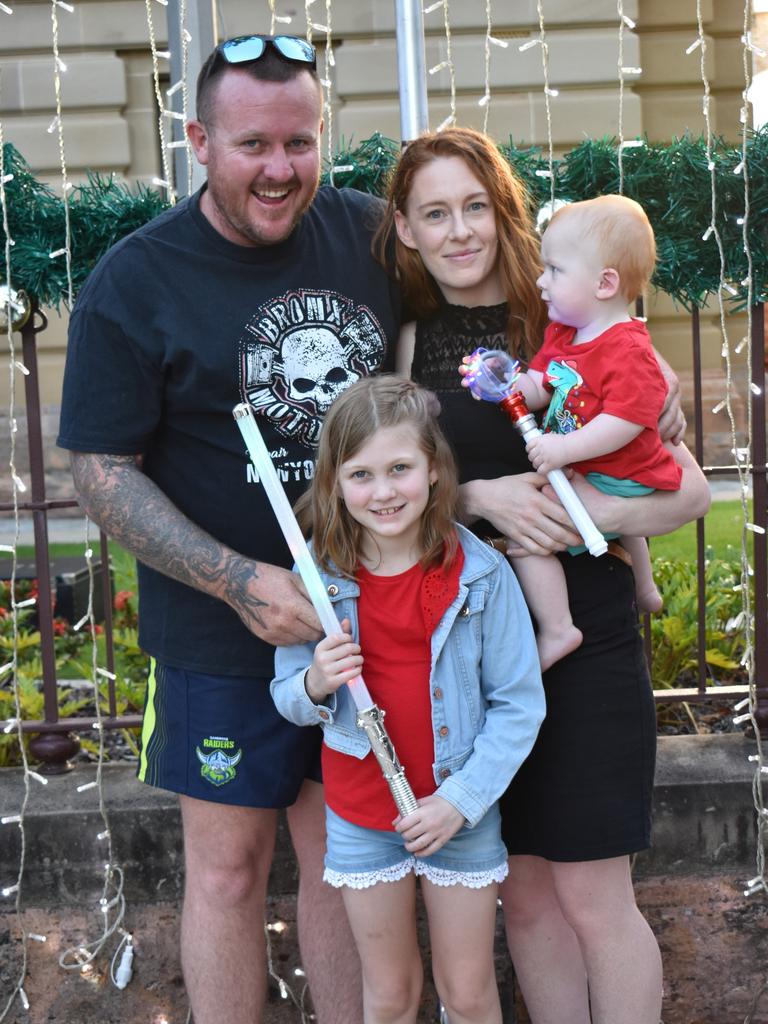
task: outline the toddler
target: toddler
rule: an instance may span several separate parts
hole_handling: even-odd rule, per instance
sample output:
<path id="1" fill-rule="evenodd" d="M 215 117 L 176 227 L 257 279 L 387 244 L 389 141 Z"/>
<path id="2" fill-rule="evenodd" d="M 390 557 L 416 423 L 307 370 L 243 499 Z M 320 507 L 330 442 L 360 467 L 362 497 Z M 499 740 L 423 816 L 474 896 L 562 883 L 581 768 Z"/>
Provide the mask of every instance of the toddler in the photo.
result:
<path id="1" fill-rule="evenodd" d="M 532 411 L 548 407 L 542 424 L 545 433 L 526 444 L 531 462 L 542 474 L 570 464 L 599 489 L 620 496 L 637 496 L 657 489 L 678 490 L 682 471 L 660 439 L 656 423 L 668 392 L 644 324 L 630 316 L 627 310 L 651 278 L 655 260 L 655 240 L 649 220 L 639 204 L 623 196 L 609 195 L 564 206 L 554 214 L 543 236 L 541 252 L 544 269 L 538 281 L 551 321 L 541 348 L 517 383 Z M 514 566 L 539 629 L 537 640 L 543 670 L 580 645 L 583 636 L 571 619 L 563 570 L 555 557 L 516 557 Z M 631 555 L 639 608 L 658 612 L 663 602 L 654 584 L 647 545 L 642 537 L 621 537 L 621 543 Z"/>

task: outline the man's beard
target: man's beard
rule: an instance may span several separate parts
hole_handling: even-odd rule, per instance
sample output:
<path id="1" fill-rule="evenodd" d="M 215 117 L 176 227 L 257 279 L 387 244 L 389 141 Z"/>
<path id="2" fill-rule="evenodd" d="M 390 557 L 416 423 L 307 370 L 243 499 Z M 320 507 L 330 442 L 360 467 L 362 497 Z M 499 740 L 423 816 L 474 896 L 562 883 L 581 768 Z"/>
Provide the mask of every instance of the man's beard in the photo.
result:
<path id="1" fill-rule="evenodd" d="M 306 198 L 302 205 L 296 212 L 287 230 L 278 238 L 263 235 L 259 229 L 259 225 L 246 218 L 241 219 L 230 214 L 227 201 L 221 203 L 219 190 L 208 183 L 208 190 L 212 201 L 221 220 L 236 232 L 257 246 L 265 246 L 281 244 L 290 236 L 313 202 L 319 188 L 320 178 L 319 173 L 311 192 Z"/>

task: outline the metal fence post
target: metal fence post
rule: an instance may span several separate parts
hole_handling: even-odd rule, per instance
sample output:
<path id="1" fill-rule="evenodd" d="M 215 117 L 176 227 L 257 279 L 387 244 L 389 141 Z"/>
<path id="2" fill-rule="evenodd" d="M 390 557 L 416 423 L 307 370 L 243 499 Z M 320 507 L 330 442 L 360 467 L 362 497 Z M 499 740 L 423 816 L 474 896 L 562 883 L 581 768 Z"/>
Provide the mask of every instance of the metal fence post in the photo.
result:
<path id="1" fill-rule="evenodd" d="M 31 316 L 21 330 L 24 365 L 28 372 L 25 376 L 25 387 L 30 475 L 30 501 L 26 506 L 32 513 L 34 537 L 36 574 L 38 585 L 37 607 L 43 675 L 44 719 L 46 724 L 58 723 L 58 704 L 53 625 L 53 604 L 47 519 L 49 505 L 46 496 L 41 413 L 36 344 L 36 337 L 47 325 L 47 319 L 33 300 Z M 40 770 L 48 774 L 57 774 L 70 770 L 72 766 L 68 759 L 80 750 L 80 740 L 74 733 L 44 732 L 32 737 L 29 744 L 31 753 L 42 762 Z"/>
<path id="2" fill-rule="evenodd" d="M 753 490 L 753 522 L 764 530 L 753 532 L 754 608 L 754 658 L 757 704 L 756 717 L 759 727 L 764 734 L 768 728 L 768 539 L 765 531 L 768 518 L 768 482 L 766 475 L 767 447 L 766 443 L 765 348 L 765 308 L 762 304 L 753 308 L 752 327 L 750 342 L 751 348 L 752 377 L 750 393 L 752 424 L 752 450 L 751 455 Z"/>

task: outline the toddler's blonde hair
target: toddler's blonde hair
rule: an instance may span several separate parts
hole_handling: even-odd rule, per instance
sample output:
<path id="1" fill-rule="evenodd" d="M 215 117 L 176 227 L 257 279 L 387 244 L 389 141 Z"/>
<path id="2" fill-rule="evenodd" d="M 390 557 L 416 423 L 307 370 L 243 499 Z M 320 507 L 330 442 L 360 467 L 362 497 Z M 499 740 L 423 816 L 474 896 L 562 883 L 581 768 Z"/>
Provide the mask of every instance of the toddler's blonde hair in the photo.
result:
<path id="1" fill-rule="evenodd" d="M 656 246 L 653 230 L 646 214 L 641 205 L 628 197 L 617 195 L 605 195 L 593 199 L 569 204 L 558 209 L 549 222 L 548 229 L 556 222 L 574 221 L 574 227 L 585 236 L 597 239 L 602 265 L 614 269 L 619 273 L 621 294 L 631 303 L 643 292 L 652 275 L 656 260 Z"/>

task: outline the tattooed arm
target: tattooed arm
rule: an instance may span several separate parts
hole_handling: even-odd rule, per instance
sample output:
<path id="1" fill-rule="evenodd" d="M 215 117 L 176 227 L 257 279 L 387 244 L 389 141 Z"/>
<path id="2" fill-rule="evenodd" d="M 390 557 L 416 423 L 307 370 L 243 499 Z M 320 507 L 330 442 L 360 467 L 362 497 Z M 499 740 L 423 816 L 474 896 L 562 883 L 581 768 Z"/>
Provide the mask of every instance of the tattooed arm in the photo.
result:
<path id="1" fill-rule="evenodd" d="M 143 563 L 181 582 L 222 600 L 231 606 L 251 632 L 272 645 L 289 645 L 316 640 L 321 635 L 318 620 L 298 577 L 287 570 L 244 557 L 213 538 L 181 513 L 157 486 L 140 471 L 138 457 L 72 452 L 71 462 L 75 486 L 82 506 L 92 520 Z"/>

